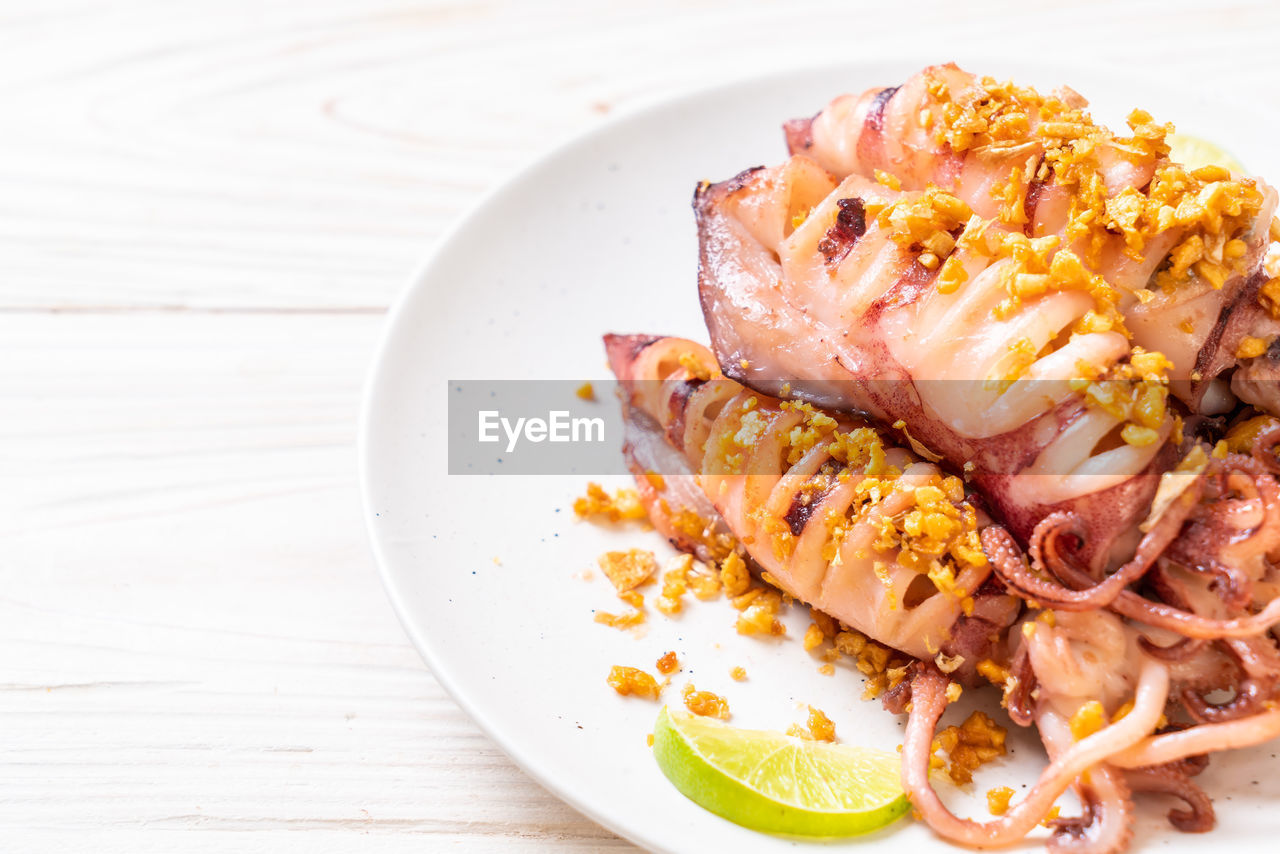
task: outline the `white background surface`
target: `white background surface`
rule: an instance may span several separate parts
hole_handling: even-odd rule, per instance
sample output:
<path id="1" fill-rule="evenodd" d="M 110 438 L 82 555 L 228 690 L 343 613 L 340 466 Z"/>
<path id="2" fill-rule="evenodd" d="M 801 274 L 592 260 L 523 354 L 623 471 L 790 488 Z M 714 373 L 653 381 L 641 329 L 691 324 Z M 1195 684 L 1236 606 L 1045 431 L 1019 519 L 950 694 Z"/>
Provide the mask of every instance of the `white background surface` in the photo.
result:
<path id="1" fill-rule="evenodd" d="M 539 152 L 638 103 L 745 75 L 850 57 L 991 52 L 1085 62 L 1097 57 L 1222 88 L 1262 111 L 1278 108 L 1280 9 L 1268 4 L 1077 2 L 1060 11 L 1045 3 L 564 2 L 423 4 L 352 2 L 2 2 L 0 8 L 0 525 L 0 842 L 6 850 L 609 851 L 630 848 L 539 789 L 490 744 L 433 681 L 391 614 L 367 549 L 355 482 L 354 431 L 360 389 L 388 302 L 458 214 Z"/>

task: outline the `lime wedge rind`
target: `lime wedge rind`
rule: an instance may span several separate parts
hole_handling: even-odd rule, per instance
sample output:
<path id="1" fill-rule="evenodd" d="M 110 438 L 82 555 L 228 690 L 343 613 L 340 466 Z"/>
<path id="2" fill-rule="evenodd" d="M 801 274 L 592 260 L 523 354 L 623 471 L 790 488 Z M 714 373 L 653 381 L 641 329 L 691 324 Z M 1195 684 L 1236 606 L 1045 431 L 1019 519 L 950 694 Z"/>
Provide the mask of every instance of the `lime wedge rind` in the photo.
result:
<path id="1" fill-rule="evenodd" d="M 750 829 L 789 836 L 834 838 L 857 835 L 880 829 L 906 813 L 910 806 L 899 784 L 899 760 L 895 753 L 801 740 L 773 732 L 738 729 L 663 707 L 654 730 L 654 754 L 663 773 L 682 794 L 709 811 Z"/>

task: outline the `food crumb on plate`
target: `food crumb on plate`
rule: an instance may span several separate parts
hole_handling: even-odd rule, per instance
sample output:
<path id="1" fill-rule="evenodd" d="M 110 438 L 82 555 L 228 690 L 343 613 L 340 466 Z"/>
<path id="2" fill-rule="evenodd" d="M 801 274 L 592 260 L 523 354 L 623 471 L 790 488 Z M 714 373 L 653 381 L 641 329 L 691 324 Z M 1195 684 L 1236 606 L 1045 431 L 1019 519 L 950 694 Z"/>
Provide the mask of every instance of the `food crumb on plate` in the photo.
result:
<path id="1" fill-rule="evenodd" d="M 602 611 L 596 613 L 594 619 L 596 623 L 619 629 L 632 628 L 645 622 L 646 616 L 644 611 L 636 609 L 626 614 L 618 614 Z"/>
<path id="2" fill-rule="evenodd" d="M 635 696 L 655 700 L 659 699 L 661 688 L 656 679 L 645 671 L 633 667 L 616 665 L 611 667 L 607 680 L 608 684 L 621 696 Z"/>
<path id="3" fill-rule="evenodd" d="M 932 765 L 939 770 L 945 766 L 949 776 L 955 784 L 971 783 L 973 773 L 977 768 L 1006 753 L 1005 742 L 1006 730 L 981 711 L 974 711 L 962 724 L 945 728 L 937 733 L 933 741 L 933 751 L 943 750 L 948 754 L 949 762 L 944 763 L 940 757 L 935 756 Z"/>
<path id="4" fill-rule="evenodd" d="M 689 711 L 697 715 L 705 717 L 713 717 L 723 720 L 728 720 L 730 716 L 729 704 L 724 698 L 710 691 L 699 691 L 690 683 L 683 688 L 684 704 Z"/>
<path id="5" fill-rule="evenodd" d="M 790 726 L 786 734 L 809 740 L 828 742 L 835 742 L 835 725 L 822 710 L 808 705 L 808 718 L 805 726 L 794 724 Z"/>
<path id="6" fill-rule="evenodd" d="M 610 522 L 629 521 L 641 521 L 648 522 L 648 516 L 636 490 L 631 488 L 619 488 L 611 497 L 599 483 L 591 482 L 587 485 L 586 494 L 574 500 L 573 507 L 575 514 L 581 519 L 594 519 L 599 516 Z"/>
<path id="7" fill-rule="evenodd" d="M 714 570 L 687 554 L 682 554 L 669 559 L 664 566 L 662 574 L 662 589 L 655 605 L 662 614 L 669 616 L 682 612 L 683 606 L 683 596 L 692 587 L 696 596 L 701 599 L 709 598 L 704 594 L 709 592 L 711 596 L 718 595 L 720 584 Z"/>
<path id="8" fill-rule="evenodd" d="M 658 568 L 656 557 L 652 551 L 632 548 L 626 551 L 611 551 L 599 556 L 597 563 L 606 576 L 621 595 L 649 582 Z"/>
<path id="9" fill-rule="evenodd" d="M 1013 788 L 1006 786 L 1001 786 L 989 790 L 986 794 L 988 810 L 992 815 L 998 816 L 1003 815 L 1007 812 L 1011 798 L 1014 793 Z"/>

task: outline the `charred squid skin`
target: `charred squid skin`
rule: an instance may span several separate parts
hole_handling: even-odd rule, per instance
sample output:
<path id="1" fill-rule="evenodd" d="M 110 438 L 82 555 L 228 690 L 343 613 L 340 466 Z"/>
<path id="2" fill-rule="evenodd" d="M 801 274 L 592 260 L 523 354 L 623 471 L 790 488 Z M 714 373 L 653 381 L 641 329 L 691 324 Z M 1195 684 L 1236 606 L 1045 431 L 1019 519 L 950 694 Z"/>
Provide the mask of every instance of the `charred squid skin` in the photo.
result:
<path id="1" fill-rule="evenodd" d="M 712 534 L 728 534 L 728 529 L 711 504 L 699 490 L 690 488 L 694 475 L 683 462 L 683 457 L 670 448 L 663 429 L 642 411 L 627 405 L 624 410 L 625 433 L 623 455 L 634 478 L 640 499 L 654 528 L 677 550 L 692 554 L 704 561 L 711 560 L 713 556 L 704 542 L 694 538 L 675 521 L 681 511 L 691 511 L 706 522 Z M 660 494 L 648 476 L 652 472 L 664 472 L 665 490 Z"/>
<path id="2" fill-rule="evenodd" d="M 870 106 L 868 110 L 864 124 L 864 132 L 869 131 L 879 134 L 884 131 L 884 114 L 889 102 L 900 89 L 900 85 L 882 89 L 872 97 Z"/>
<path id="3" fill-rule="evenodd" d="M 756 352 L 754 332 L 787 323 L 774 307 L 763 307 L 754 298 L 759 285 L 750 271 L 740 265 L 740 257 L 751 240 L 723 210 L 731 196 L 744 189 L 743 179 L 751 173 L 740 173 L 735 178 L 718 183 L 702 182 L 694 192 L 693 205 L 699 240 L 698 280 L 700 305 L 721 372 L 728 378 L 762 394 L 778 397 L 783 386 L 789 383 L 796 392 L 793 396 L 825 409 L 859 413 L 859 395 L 837 395 L 834 399 L 806 393 L 806 388 L 813 380 L 846 381 L 851 377 L 834 357 L 809 366 L 810 376 L 796 376 L 790 381 L 760 369 L 767 351 Z M 793 331 L 799 336 L 801 329 L 797 326 Z"/>
<path id="4" fill-rule="evenodd" d="M 884 113 L 892 97 L 900 90 L 899 86 L 879 88 L 870 94 L 866 103 L 859 103 L 857 108 L 862 117 L 855 146 L 860 161 L 879 163 L 879 151 L 883 148 Z M 821 111 L 809 117 L 789 120 L 783 123 L 783 130 L 788 152 L 793 155 L 809 153 L 814 147 L 814 123 L 822 115 Z"/>
<path id="5" fill-rule="evenodd" d="M 862 131 L 857 144 L 857 153 L 860 160 L 865 163 L 881 161 L 884 144 L 884 116 L 891 100 L 902 87 L 895 86 L 882 89 L 873 96 L 867 109 Z"/>
<path id="6" fill-rule="evenodd" d="M 1036 212 L 1040 199 L 1044 192 L 1048 181 L 1037 177 L 1030 182 L 1023 200 L 1023 213 L 1025 221 L 1024 234 L 1028 237 L 1034 236 L 1033 230 Z M 1045 158 L 1042 155 L 1036 169 L 1037 175 Z"/>
<path id="7" fill-rule="evenodd" d="M 1190 402 L 1194 411 L 1214 380 L 1236 364 L 1235 350 L 1241 341 L 1266 313 L 1258 297 L 1259 290 L 1270 278 L 1264 268 L 1260 266 L 1247 276 L 1235 276 L 1225 284 L 1224 291 L 1230 295 L 1218 315 L 1210 333 L 1197 355 L 1193 376 L 1200 377 L 1191 383 L 1192 397 Z"/>
<path id="8" fill-rule="evenodd" d="M 814 121 L 818 114 L 817 113 L 807 118 L 789 120 L 783 123 L 784 138 L 789 152 L 793 154 L 802 154 L 811 149 L 814 143 L 812 130 Z"/>
<path id="9" fill-rule="evenodd" d="M 638 334 L 623 335 L 613 334 L 606 334 L 603 339 L 605 344 L 607 357 L 611 363 L 626 363 L 634 361 L 643 350 L 661 339 L 661 336 Z"/>

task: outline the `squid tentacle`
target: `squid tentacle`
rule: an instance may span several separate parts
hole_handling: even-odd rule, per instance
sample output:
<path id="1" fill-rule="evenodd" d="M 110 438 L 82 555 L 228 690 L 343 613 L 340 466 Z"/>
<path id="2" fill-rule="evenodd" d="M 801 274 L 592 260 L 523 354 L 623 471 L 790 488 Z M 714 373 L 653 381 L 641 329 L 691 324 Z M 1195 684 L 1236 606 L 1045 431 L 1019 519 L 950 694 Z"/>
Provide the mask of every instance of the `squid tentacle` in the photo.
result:
<path id="1" fill-rule="evenodd" d="M 1235 695 L 1229 700 L 1223 703 L 1213 703 L 1192 688 L 1186 688 L 1181 693 L 1181 700 L 1189 715 L 1199 723 L 1211 723 L 1229 721 L 1255 714 L 1261 709 L 1270 692 L 1267 687 L 1256 680 L 1247 678 L 1238 683 L 1235 688 Z"/>
<path id="2" fill-rule="evenodd" d="M 1202 638 L 1184 637 L 1168 646 L 1160 646 L 1144 636 L 1139 638 L 1139 643 L 1145 653 L 1152 657 L 1163 661 L 1172 662 L 1186 661 L 1193 657 L 1207 646 L 1208 640 Z"/>
<path id="3" fill-rule="evenodd" d="M 1212 829 L 1216 822 L 1215 812 L 1211 800 L 1203 790 L 1189 779 L 1187 773 L 1175 767 L 1161 766 L 1125 770 L 1124 776 L 1132 791 L 1158 793 L 1172 795 L 1184 801 L 1187 809 L 1171 809 L 1167 815 L 1169 822 L 1180 831 L 1190 833 L 1203 833 Z"/>
<path id="4" fill-rule="evenodd" d="M 1132 584 L 1141 579 L 1159 557 L 1174 541 L 1200 496 L 1199 479 L 1181 493 L 1140 542 L 1133 558 L 1105 579 L 1083 589 L 1073 589 L 1038 577 L 1026 566 L 1011 535 L 1001 527 L 991 526 L 983 532 L 983 546 L 1002 580 L 1018 592 L 1057 609 L 1083 611 L 1107 606 Z M 1033 566 L 1056 578 L 1060 567 L 1067 562 L 1059 549 L 1059 538 L 1069 530 L 1082 540 L 1082 524 L 1078 517 L 1066 511 L 1058 511 L 1047 516 L 1033 530 L 1030 545 Z"/>
<path id="5" fill-rule="evenodd" d="M 1207 617 L 1164 602 L 1151 601 L 1131 590 L 1124 590 L 1108 606 L 1118 614 L 1149 626 L 1170 630 L 1194 639 L 1207 640 L 1226 638 L 1247 638 L 1263 635 L 1280 622 L 1280 598 L 1272 600 L 1258 613 L 1247 616 L 1219 619 Z M 1063 581 L 1071 584 L 1085 586 L 1092 584 L 1093 580 L 1079 568 L 1064 563 L 1055 567 Z"/>
<path id="6" fill-rule="evenodd" d="M 1120 767 L 1131 768 L 1166 764 L 1191 757 L 1200 756 L 1219 751 L 1253 746 L 1280 736 L 1280 710 L 1271 710 L 1252 716 L 1222 723 L 1206 723 L 1180 730 L 1152 735 L 1112 755 L 1108 761 Z"/>
<path id="7" fill-rule="evenodd" d="M 1082 816 L 1056 819 L 1050 822 L 1054 832 L 1047 846 L 1050 851 L 1074 854 L 1101 854 L 1125 850 L 1132 835 L 1133 803 L 1130 790 L 1123 772 L 1103 764 L 1090 769 L 1087 783 L 1078 781 L 1075 787 L 1084 806 Z"/>
<path id="8" fill-rule="evenodd" d="M 1035 689 L 1035 675 L 1030 661 L 1029 648 L 1026 644 L 1019 644 L 1010 665 L 1010 678 L 1015 680 L 1011 687 L 1006 691 L 1005 700 L 1006 709 L 1011 719 L 1020 726 L 1030 726 L 1034 721 L 1034 708 L 1033 693 Z"/>
<path id="9" fill-rule="evenodd" d="M 1251 457 L 1260 465 L 1272 473 L 1280 476 L 1280 458 L 1277 454 L 1277 449 L 1280 445 L 1280 424 L 1276 424 L 1260 432 L 1255 439 L 1250 451 Z"/>
<path id="10" fill-rule="evenodd" d="M 946 691 L 949 680 L 933 667 L 922 668 L 912 680 L 912 705 L 903 746 L 903 784 L 913 804 L 934 831 L 947 839 L 976 847 L 1004 846 L 1021 840 L 1047 813 L 1055 801 L 1081 773 L 1138 742 L 1153 729 L 1165 705 L 1169 688 L 1169 674 L 1162 665 L 1147 658 L 1142 666 L 1132 711 L 1122 719 L 1071 745 L 1051 761 L 1027 795 L 999 819 L 983 823 L 958 817 L 943 804 L 928 779 L 933 738 L 937 723 L 947 704 Z"/>

